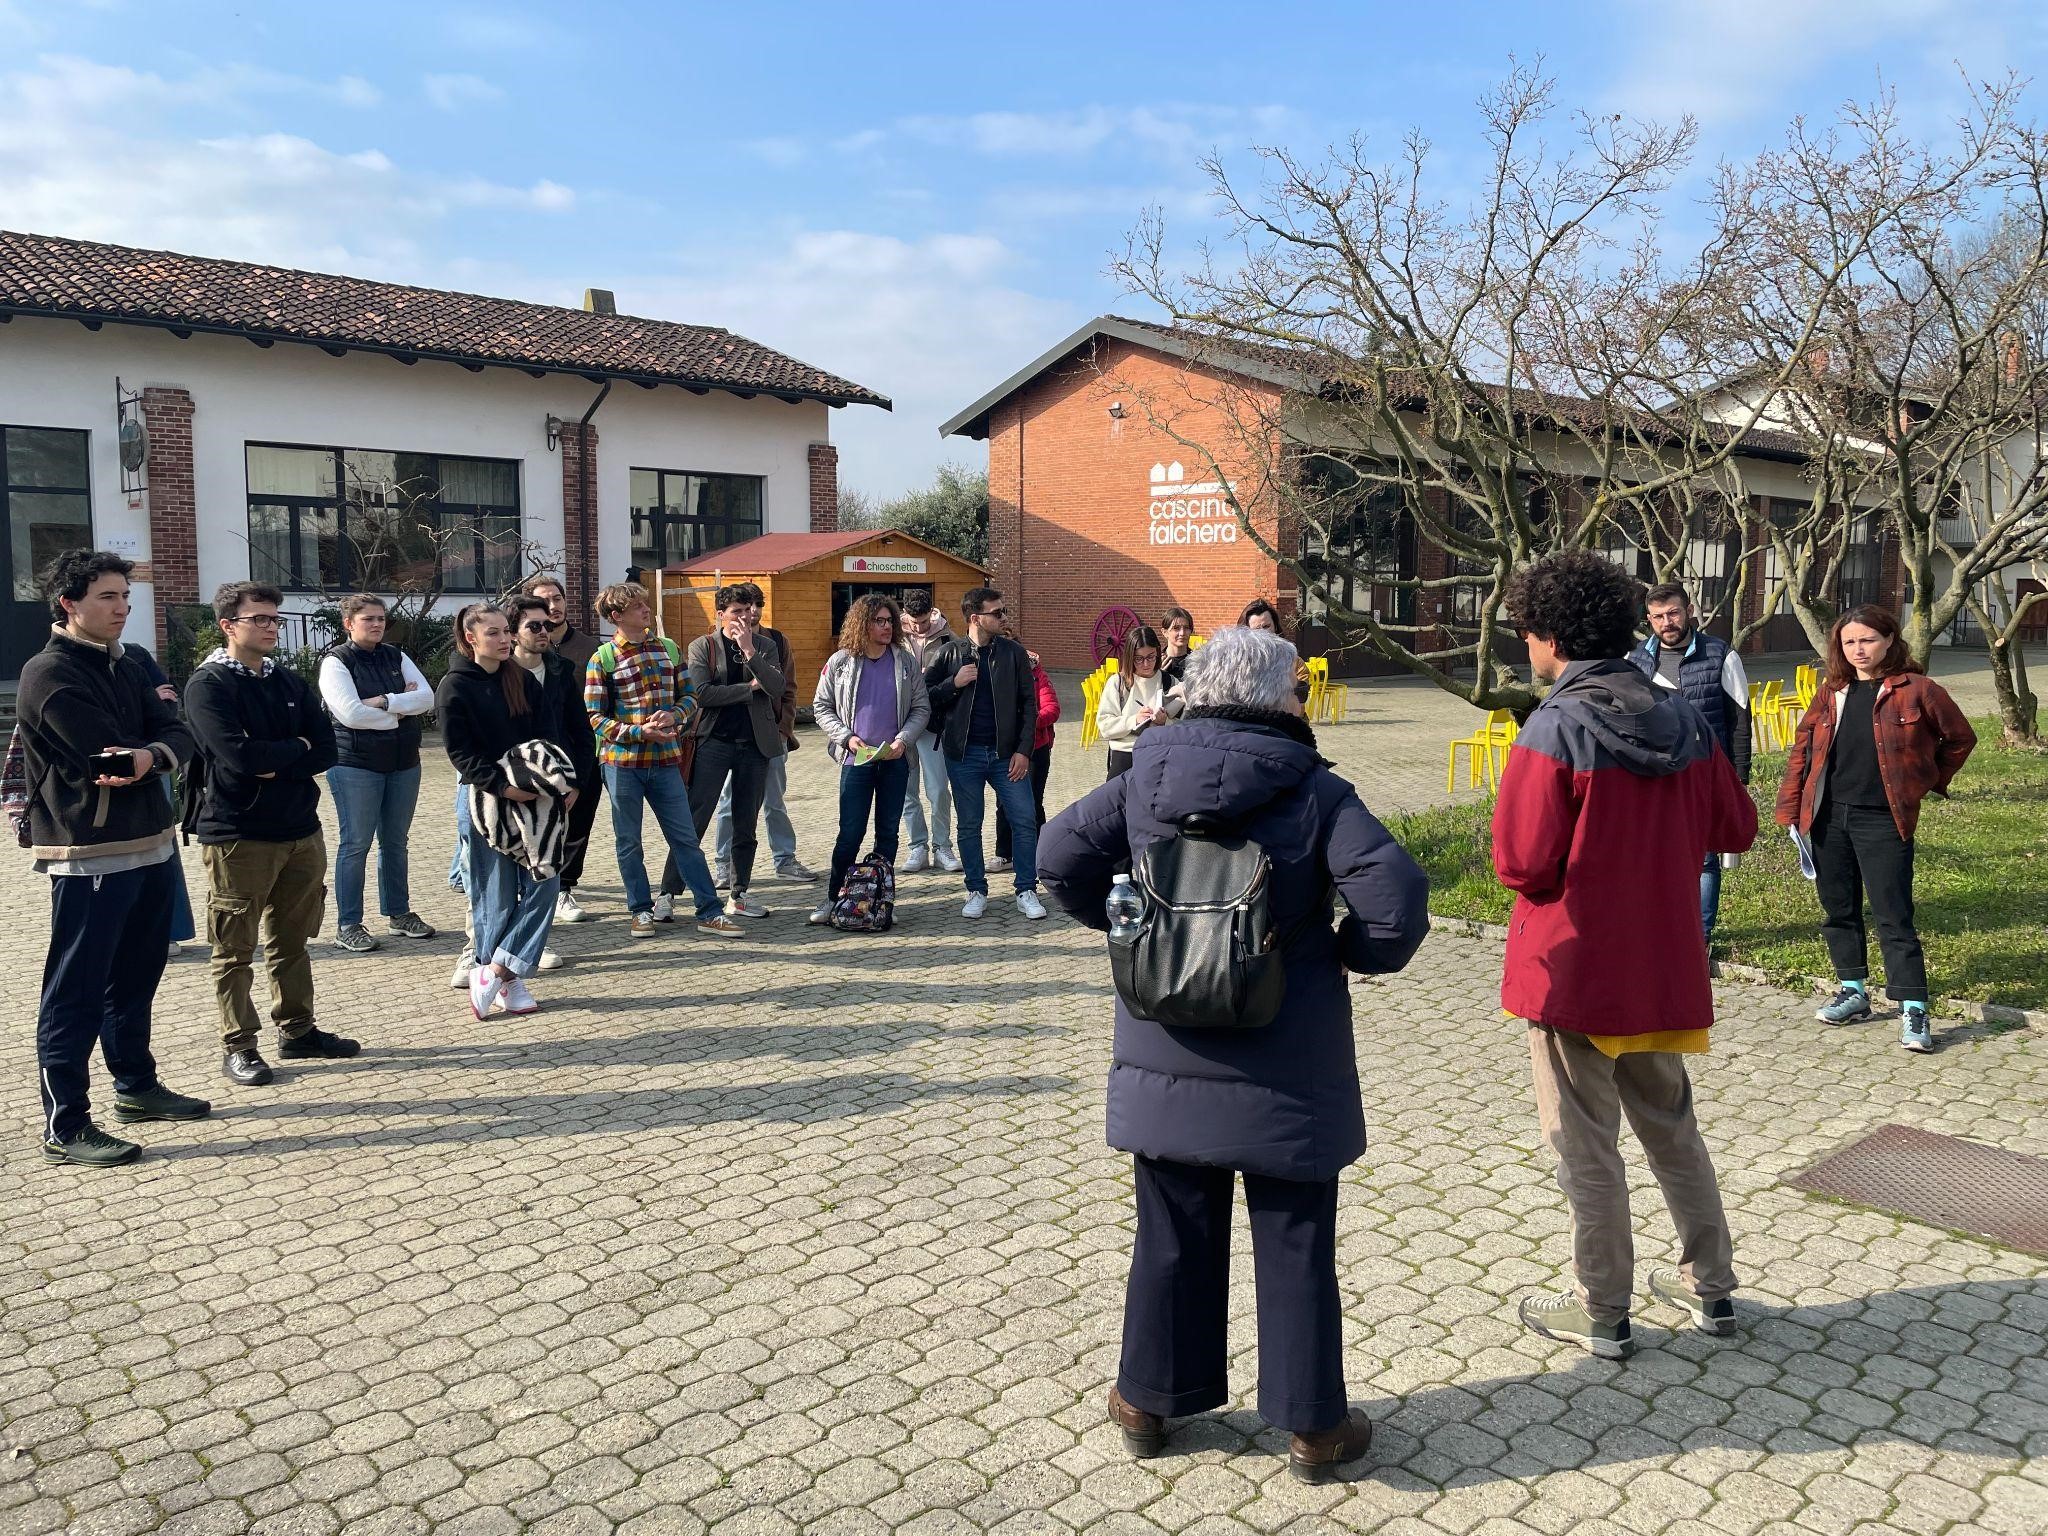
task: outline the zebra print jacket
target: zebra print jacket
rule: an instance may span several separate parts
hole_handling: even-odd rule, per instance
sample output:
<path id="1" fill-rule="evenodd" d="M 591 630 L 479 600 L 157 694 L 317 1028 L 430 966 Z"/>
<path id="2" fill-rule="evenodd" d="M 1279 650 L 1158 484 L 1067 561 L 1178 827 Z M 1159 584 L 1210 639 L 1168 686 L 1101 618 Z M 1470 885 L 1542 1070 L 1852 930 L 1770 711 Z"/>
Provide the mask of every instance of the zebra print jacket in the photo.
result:
<path id="1" fill-rule="evenodd" d="M 537 737 L 514 745 L 497 763 L 506 786 L 534 792 L 539 798 L 531 801 L 513 801 L 476 783 L 466 786 L 470 817 L 493 849 L 508 856 L 541 881 L 556 876 L 567 857 L 568 817 L 565 801 L 569 792 L 578 788 L 577 775 L 567 752 L 554 743 Z"/>

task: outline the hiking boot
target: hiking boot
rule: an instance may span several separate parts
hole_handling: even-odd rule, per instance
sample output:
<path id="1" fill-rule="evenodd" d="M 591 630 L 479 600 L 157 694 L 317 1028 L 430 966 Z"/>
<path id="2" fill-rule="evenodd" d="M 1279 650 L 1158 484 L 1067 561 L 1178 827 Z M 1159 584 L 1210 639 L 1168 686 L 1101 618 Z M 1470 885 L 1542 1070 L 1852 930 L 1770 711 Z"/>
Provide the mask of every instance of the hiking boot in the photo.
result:
<path id="1" fill-rule="evenodd" d="M 1918 1053 L 1932 1053 L 1935 1049 L 1931 1028 L 1931 1020 L 1926 1009 L 1908 1005 L 1902 1011 L 1899 1041 L 1902 1048 Z"/>
<path id="2" fill-rule="evenodd" d="M 911 874 L 921 872 L 931 867 L 932 862 L 927 848 L 923 845 L 914 845 L 897 871 L 902 874 Z"/>
<path id="3" fill-rule="evenodd" d="M 117 1091 L 113 1101 L 114 1118 L 123 1122 L 200 1120 L 210 1115 L 210 1101 L 175 1093 L 159 1084 L 148 1089 L 132 1093 Z"/>
<path id="4" fill-rule="evenodd" d="M 644 939 L 656 936 L 656 922 L 651 912 L 638 912 L 631 915 L 629 923 L 629 937 L 633 939 Z"/>
<path id="5" fill-rule="evenodd" d="M 1038 893 L 1034 890 L 1019 892 L 1016 899 L 1018 911 L 1028 920 L 1040 920 L 1046 917 L 1047 911 Z"/>
<path id="6" fill-rule="evenodd" d="M 1107 1400 L 1108 1418 L 1120 1429 L 1125 1447 L 1134 1457 L 1147 1458 L 1158 1455 L 1164 1448 L 1167 1437 L 1166 1421 L 1162 1416 L 1135 1408 L 1124 1399 L 1116 1388 L 1112 1387 Z"/>
<path id="7" fill-rule="evenodd" d="M 352 924 L 340 928 L 334 941 L 335 946 L 351 953 L 361 954 L 373 952 L 380 948 L 379 941 L 369 933 L 362 924 Z"/>
<path id="8" fill-rule="evenodd" d="M 1011 871 L 1014 867 L 1014 863 L 1011 858 L 1004 856 L 997 856 L 990 859 L 985 866 L 989 873 L 998 873 Z"/>
<path id="9" fill-rule="evenodd" d="M 225 1053 L 222 1073 L 231 1081 L 244 1086 L 259 1086 L 271 1083 L 275 1074 L 255 1048 L 245 1048 Z"/>
<path id="10" fill-rule="evenodd" d="M 661 925 L 674 922 L 674 898 L 664 892 L 653 897 L 650 912 L 653 921 Z"/>
<path id="11" fill-rule="evenodd" d="M 361 1050 L 359 1041 L 331 1033 L 316 1026 L 298 1036 L 283 1039 L 278 1050 L 282 1059 L 343 1059 L 355 1057 Z"/>
<path id="12" fill-rule="evenodd" d="M 726 903 L 726 912 L 729 916 L 753 919 L 764 919 L 771 915 L 771 910 L 753 899 L 746 890 L 734 890 Z"/>
<path id="13" fill-rule="evenodd" d="M 1522 1322 L 1533 1331 L 1546 1338 L 1578 1344 L 1596 1356 L 1613 1359 L 1627 1358 L 1636 1351 L 1629 1320 L 1625 1317 L 1611 1323 L 1596 1322 L 1576 1294 L 1564 1292 L 1544 1292 L 1523 1299 L 1518 1308 Z"/>
<path id="14" fill-rule="evenodd" d="M 592 921 L 592 915 L 588 913 L 576 902 L 573 892 L 564 890 L 558 895 L 555 910 L 555 922 L 574 924 Z"/>
<path id="15" fill-rule="evenodd" d="M 1703 1301 L 1688 1288 L 1680 1271 L 1673 1267 L 1666 1266 L 1653 1269 L 1649 1274 L 1648 1289 L 1652 1298 L 1687 1314 L 1694 1331 L 1721 1337 L 1731 1336 L 1736 1332 L 1733 1300 L 1724 1297 L 1711 1302 Z"/>
<path id="16" fill-rule="evenodd" d="M 939 868 L 947 872 L 960 872 L 963 868 L 963 864 L 956 852 L 948 847 L 936 850 L 935 856 Z"/>
<path id="17" fill-rule="evenodd" d="M 536 961 L 536 969 L 543 971 L 552 971 L 562 969 L 565 963 L 562 956 L 551 948 L 545 948 Z"/>
<path id="18" fill-rule="evenodd" d="M 539 1011 L 540 1005 L 523 983 L 522 979 L 515 976 L 507 981 L 500 992 L 496 1006 L 500 1013 L 517 1016 L 529 1014 Z"/>
<path id="19" fill-rule="evenodd" d="M 1843 985 L 1830 1002 L 1816 1011 L 1816 1018 L 1832 1025 L 1842 1025 L 1871 1017 L 1872 1007 L 1868 996 L 1864 989 Z"/>
<path id="20" fill-rule="evenodd" d="M 44 1159 L 50 1163 L 94 1167 L 118 1166 L 137 1160 L 141 1151 L 140 1145 L 114 1136 L 89 1121 L 69 1139 L 61 1142 L 45 1139 L 42 1145 Z"/>
<path id="21" fill-rule="evenodd" d="M 806 919 L 808 924 L 814 926 L 830 926 L 834 904 L 830 899 L 819 902 Z"/>
<path id="22" fill-rule="evenodd" d="M 819 873 L 803 865 L 798 859 L 792 858 L 776 864 L 775 871 L 777 878 L 792 883 L 814 883 L 820 878 Z"/>
<path id="23" fill-rule="evenodd" d="M 723 913 L 715 913 L 705 917 L 699 918 L 696 923 L 697 932 L 718 937 L 735 937 L 744 935 L 745 930 L 742 924 Z"/>
<path id="24" fill-rule="evenodd" d="M 394 936 L 423 940 L 435 937 L 437 931 L 415 913 L 409 912 L 387 919 L 387 931 Z"/>
<path id="25" fill-rule="evenodd" d="M 979 892 L 970 892 L 964 903 L 961 916 L 969 921 L 980 919 L 986 911 L 988 903 L 987 894 Z"/>
<path id="26" fill-rule="evenodd" d="M 1328 1430 L 1290 1436 L 1289 1469 L 1297 1479 L 1313 1484 L 1327 1483 L 1336 1479 L 1339 1466 L 1366 1456 L 1372 1441 L 1372 1426 L 1363 1409 L 1351 1408 L 1342 1422 Z"/>
<path id="27" fill-rule="evenodd" d="M 452 989 L 461 990 L 467 987 L 471 975 L 476 965 L 476 957 L 472 948 L 466 946 L 457 960 L 450 984 Z"/>

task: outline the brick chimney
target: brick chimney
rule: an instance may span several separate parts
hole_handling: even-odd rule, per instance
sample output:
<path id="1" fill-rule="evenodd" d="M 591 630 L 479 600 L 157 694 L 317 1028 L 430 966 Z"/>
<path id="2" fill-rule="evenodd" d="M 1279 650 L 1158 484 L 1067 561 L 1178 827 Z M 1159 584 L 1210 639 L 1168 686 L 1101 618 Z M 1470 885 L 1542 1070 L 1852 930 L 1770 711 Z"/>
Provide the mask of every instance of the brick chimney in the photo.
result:
<path id="1" fill-rule="evenodd" d="M 838 528 L 838 512 L 837 449 L 832 443 L 812 443 L 808 448 L 810 515 L 810 529 L 814 532 L 836 532 Z"/>

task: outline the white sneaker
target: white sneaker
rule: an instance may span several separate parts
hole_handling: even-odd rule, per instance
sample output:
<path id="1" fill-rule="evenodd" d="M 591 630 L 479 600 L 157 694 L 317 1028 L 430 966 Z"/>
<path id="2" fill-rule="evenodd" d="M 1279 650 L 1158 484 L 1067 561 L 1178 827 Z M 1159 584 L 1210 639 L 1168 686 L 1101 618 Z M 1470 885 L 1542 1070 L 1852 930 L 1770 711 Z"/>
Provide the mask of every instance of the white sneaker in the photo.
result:
<path id="1" fill-rule="evenodd" d="M 450 984 L 452 990 L 461 990 L 469 985 L 472 972 L 476 969 L 476 957 L 472 948 L 466 946 L 458 959 Z"/>
<path id="2" fill-rule="evenodd" d="M 1045 918 L 1048 913 L 1036 890 L 1018 892 L 1017 899 L 1017 906 L 1020 913 L 1027 919 L 1038 920 Z"/>
<path id="3" fill-rule="evenodd" d="M 474 1015 L 480 1021 L 487 1018 L 505 985 L 505 978 L 500 977 L 494 965 L 479 965 L 472 971 L 468 984 L 469 997 Z"/>
<path id="4" fill-rule="evenodd" d="M 725 911 L 730 916 L 757 919 L 765 918 L 771 915 L 771 910 L 753 899 L 747 891 L 733 891 L 726 904 Z"/>
<path id="5" fill-rule="evenodd" d="M 562 955 L 548 947 L 542 953 L 537 962 L 537 969 L 544 971 L 551 971 L 561 969 L 564 964 Z"/>
<path id="6" fill-rule="evenodd" d="M 921 872 L 931 867 L 931 858 L 925 845 L 917 845 L 912 848 L 898 870 L 899 874 L 909 874 Z"/>
<path id="7" fill-rule="evenodd" d="M 829 899 L 819 903 L 807 917 L 807 924 L 815 926 L 830 926 L 834 902 Z"/>
<path id="8" fill-rule="evenodd" d="M 1014 867 L 1013 860 L 1007 857 L 997 856 L 990 859 L 985 866 L 987 871 L 991 873 L 999 873 L 1011 871 Z"/>
<path id="9" fill-rule="evenodd" d="M 499 1012 L 510 1015 L 523 1015 L 537 1012 L 540 1006 L 525 985 L 522 979 L 515 976 L 507 980 L 498 997 L 497 1004 Z"/>
<path id="10" fill-rule="evenodd" d="M 573 892 L 563 891 L 558 896 L 555 908 L 555 922 L 574 924 L 592 921 L 591 915 L 584 911 L 576 901 Z"/>
<path id="11" fill-rule="evenodd" d="M 651 915 L 654 922 L 666 924 L 673 921 L 674 913 L 673 898 L 666 894 L 657 893 L 652 897 Z"/>
<path id="12" fill-rule="evenodd" d="M 963 919 L 973 920 L 981 918 L 987 909 L 988 899 L 986 894 L 978 892 L 970 892 L 962 908 Z"/>
<path id="13" fill-rule="evenodd" d="M 938 849 L 934 855 L 940 868 L 948 872 L 960 872 L 963 868 L 963 864 L 957 853 L 950 849 Z"/>

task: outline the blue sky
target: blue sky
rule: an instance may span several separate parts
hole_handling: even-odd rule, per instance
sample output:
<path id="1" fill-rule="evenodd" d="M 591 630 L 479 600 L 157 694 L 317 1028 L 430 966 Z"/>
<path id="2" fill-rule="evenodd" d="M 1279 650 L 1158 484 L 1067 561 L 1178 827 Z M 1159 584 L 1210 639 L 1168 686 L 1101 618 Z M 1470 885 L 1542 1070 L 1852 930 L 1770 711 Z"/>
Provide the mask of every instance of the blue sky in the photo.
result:
<path id="1" fill-rule="evenodd" d="M 1359 131 L 1390 153 L 1410 127 L 1431 139 L 1452 189 L 1476 164 L 1476 98 L 1517 56 L 1544 59 L 1564 106 L 1700 120 L 1701 167 L 1772 143 L 1795 113 L 1820 118 L 1887 81 L 1913 120 L 1937 132 L 1961 101 L 1957 71 L 2036 73 L 2048 58 L 2048 7 L 1993 0 L 1681 0 L 1575 4 L 1039 6 L 581 4 L 185 3 L 181 0 L 0 0 L 0 226 L 575 304 L 586 286 L 610 286 L 628 312 L 727 326 L 893 396 L 897 410 L 836 412 L 843 483 L 884 496 L 928 481 L 942 458 L 979 465 L 981 446 L 937 438 L 937 423 L 1096 312 L 1145 312 L 1104 274 L 1109 254 L 1148 205 L 1162 207 L 1177 240 L 1218 233 L 1196 163 L 1211 148 L 1242 166 L 1252 144 L 1283 144 L 1307 155 Z"/>

